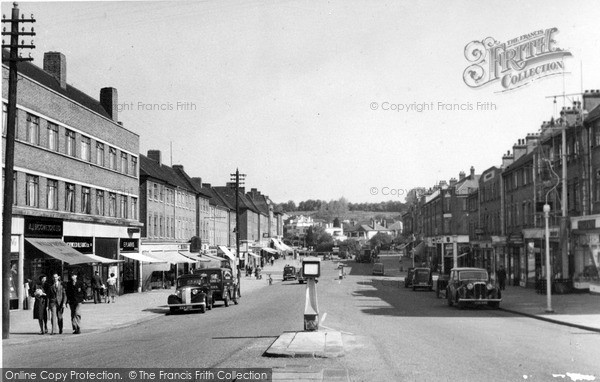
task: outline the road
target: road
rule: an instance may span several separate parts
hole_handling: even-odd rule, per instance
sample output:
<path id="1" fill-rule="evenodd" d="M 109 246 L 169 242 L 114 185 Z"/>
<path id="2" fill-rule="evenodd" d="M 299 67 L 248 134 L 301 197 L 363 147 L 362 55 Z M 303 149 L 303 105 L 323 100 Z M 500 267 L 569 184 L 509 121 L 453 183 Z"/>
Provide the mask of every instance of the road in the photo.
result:
<path id="1" fill-rule="evenodd" d="M 317 285 L 322 328 L 342 331 L 346 352 L 345 357 L 324 359 L 264 358 L 263 353 L 281 332 L 302 331 L 305 286 L 290 281 L 282 283 L 279 275 L 275 275 L 276 282 L 242 298 L 240 305 L 227 307 L 219 306 L 205 314 L 200 313 L 169 315 L 161 308 L 156 308 L 157 318 L 143 323 L 102 333 L 91 333 L 78 336 L 60 336 L 52 347 L 54 351 L 31 344 L 16 345 L 4 350 L 4 367 L 196 367 L 258 367 L 328 369 L 346 369 L 352 381 L 399 380 L 521 381 L 525 379 L 539 381 L 554 380 L 553 374 L 560 375 L 571 373 L 600 376 L 600 334 L 593 333 L 484 308 L 461 310 L 449 307 L 432 292 L 406 290 L 398 280 L 398 256 L 381 256 L 386 268 L 386 276 L 370 276 L 371 265 L 348 261 L 347 278 L 339 280 L 335 262 L 323 261 L 323 275 Z"/>

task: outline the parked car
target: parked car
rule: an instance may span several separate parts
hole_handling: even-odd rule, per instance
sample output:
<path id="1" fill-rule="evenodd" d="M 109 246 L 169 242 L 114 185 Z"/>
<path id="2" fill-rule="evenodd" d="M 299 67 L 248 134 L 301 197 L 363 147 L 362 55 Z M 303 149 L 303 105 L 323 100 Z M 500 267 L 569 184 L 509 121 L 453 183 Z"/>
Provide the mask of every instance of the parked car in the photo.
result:
<path id="1" fill-rule="evenodd" d="M 414 271 L 415 268 L 411 267 L 407 269 L 407 274 L 405 278 L 404 279 L 404 287 L 407 288 L 408 288 L 412 286 Z"/>
<path id="2" fill-rule="evenodd" d="M 374 275 L 379 275 L 383 276 L 384 274 L 384 264 L 380 262 L 378 262 L 373 264 L 373 268 L 372 273 Z"/>
<path id="3" fill-rule="evenodd" d="M 429 290 L 433 290 L 433 281 L 430 268 L 425 268 L 422 267 L 418 268 L 414 268 L 413 272 L 411 285 L 414 291 L 418 288 L 425 288 Z"/>
<path id="4" fill-rule="evenodd" d="M 287 281 L 289 279 L 296 280 L 297 278 L 297 272 L 295 267 L 290 265 L 285 265 L 283 271 L 283 281 Z"/>
<path id="5" fill-rule="evenodd" d="M 452 306 L 456 304 L 459 308 L 463 308 L 467 305 L 471 305 L 486 304 L 491 307 L 498 308 L 501 301 L 501 292 L 498 287 L 492 284 L 489 280 L 488 274 L 486 270 L 481 268 L 452 268 L 446 290 L 446 294 L 448 305 Z"/>
<path id="6" fill-rule="evenodd" d="M 201 268 L 194 271 L 194 275 L 197 275 L 206 277 L 209 283 L 212 294 L 212 302 L 219 301 L 223 301 L 226 307 L 230 305 L 230 301 L 233 301 L 236 305 L 238 302 L 234 282 L 232 269 L 228 268 Z"/>
<path id="7" fill-rule="evenodd" d="M 212 291 L 206 275 L 199 275 L 191 274 L 179 276 L 176 281 L 176 293 L 168 296 L 168 306 L 172 314 L 180 311 L 199 310 L 203 313 L 208 309 L 208 310 L 212 309 L 213 297 L 213 293 Z"/>

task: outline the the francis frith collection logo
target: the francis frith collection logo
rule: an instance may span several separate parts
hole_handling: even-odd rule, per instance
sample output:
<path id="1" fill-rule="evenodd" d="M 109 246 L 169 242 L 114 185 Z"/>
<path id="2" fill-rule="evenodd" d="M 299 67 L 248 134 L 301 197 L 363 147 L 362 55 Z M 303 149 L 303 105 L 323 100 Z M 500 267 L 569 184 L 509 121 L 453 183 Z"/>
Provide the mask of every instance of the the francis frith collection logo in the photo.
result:
<path id="1" fill-rule="evenodd" d="M 463 74 L 464 81 L 469 87 L 478 88 L 499 81 L 503 91 L 513 90 L 542 78 L 560 74 L 564 72 L 564 57 L 571 56 L 571 53 L 557 47 L 554 36 L 558 31 L 557 27 L 543 30 L 538 30 L 512 39 L 504 43 L 497 41 L 491 36 L 480 41 L 473 41 L 466 45 L 464 53 L 467 60 L 471 63 L 465 70 Z"/>

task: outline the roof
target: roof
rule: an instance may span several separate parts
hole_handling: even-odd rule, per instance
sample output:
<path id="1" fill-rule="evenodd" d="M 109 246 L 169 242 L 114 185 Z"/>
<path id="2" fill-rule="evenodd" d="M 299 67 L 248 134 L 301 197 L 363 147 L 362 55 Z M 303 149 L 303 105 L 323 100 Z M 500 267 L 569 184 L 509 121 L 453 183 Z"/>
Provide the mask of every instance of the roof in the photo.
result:
<path id="1" fill-rule="evenodd" d="M 598 119 L 600 118 L 600 105 L 598 105 L 591 111 L 589 113 L 587 117 L 584 122 L 584 123 L 586 126 Z"/>
<path id="2" fill-rule="evenodd" d="M 217 191 L 219 195 L 229 203 L 235 210 L 236 200 L 235 190 L 231 188 L 224 186 L 220 186 L 218 187 L 213 187 L 213 189 Z M 246 197 L 246 195 L 238 191 L 239 209 L 242 210 L 250 210 L 256 213 L 260 213 L 256 206 Z"/>
<path id="3" fill-rule="evenodd" d="M 140 178 L 148 177 L 159 180 L 172 186 L 186 190 L 193 193 L 197 193 L 196 190 L 183 179 L 181 177 L 178 172 L 171 167 L 163 165 L 153 160 L 142 154 L 138 157 L 140 158 L 139 164 L 140 170 Z"/>
<path id="4" fill-rule="evenodd" d="M 526 154 L 521 157 L 517 160 L 515 161 L 504 169 L 503 174 L 505 174 L 518 168 L 529 162 L 533 161 L 533 158 L 534 152 L 533 152 Z"/>
<path id="5" fill-rule="evenodd" d="M 230 207 L 228 203 L 224 201 L 212 187 L 204 187 L 201 189 L 204 194 L 209 195 L 210 198 L 209 203 L 219 207 L 223 207 L 227 209 L 235 209 L 235 206 L 231 207 Z"/>
<path id="6" fill-rule="evenodd" d="M 183 166 L 173 166 L 173 171 L 192 189 L 198 194 L 206 198 L 210 198 L 202 187 L 201 180 L 192 178 L 184 171 Z"/>
<path id="7" fill-rule="evenodd" d="M 80 104 L 93 111 L 111 120 L 111 118 L 105 109 L 101 105 L 99 101 L 68 84 L 64 90 L 56 78 L 41 68 L 29 62 L 25 61 L 17 63 L 17 70 L 20 74 L 29 78 L 58 93 L 75 102 Z M 9 50 L 3 49 L 2 52 L 2 58 L 3 62 L 9 58 L 10 54 Z"/>

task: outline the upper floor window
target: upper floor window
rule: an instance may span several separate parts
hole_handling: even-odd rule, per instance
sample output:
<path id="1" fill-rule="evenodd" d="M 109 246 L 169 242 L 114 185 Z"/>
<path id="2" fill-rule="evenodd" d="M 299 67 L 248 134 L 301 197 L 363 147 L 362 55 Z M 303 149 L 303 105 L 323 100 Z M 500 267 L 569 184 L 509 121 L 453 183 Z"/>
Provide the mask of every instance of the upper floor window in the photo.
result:
<path id="1" fill-rule="evenodd" d="M 82 187 L 81 209 L 81 212 L 86 214 L 90 214 L 91 212 L 91 191 L 89 187 Z"/>
<path id="2" fill-rule="evenodd" d="M 104 203 L 105 205 L 104 196 L 104 191 L 102 190 L 96 190 L 96 214 L 102 216 L 104 215 Z"/>
<path id="3" fill-rule="evenodd" d="M 58 209 L 58 180 L 48 179 L 47 182 L 47 208 L 51 210 L 55 210 Z"/>
<path id="4" fill-rule="evenodd" d="M 39 144 L 39 117 L 29 114 L 27 114 L 27 142 L 37 145 Z"/>
<path id="5" fill-rule="evenodd" d="M 27 175 L 26 182 L 26 205 L 32 207 L 39 207 L 39 176 Z"/>
<path id="6" fill-rule="evenodd" d="M 117 170 L 117 152 L 116 148 L 110 147 L 109 150 L 109 168 L 113 170 Z"/>
<path id="7" fill-rule="evenodd" d="M 75 186 L 74 184 L 66 183 L 65 186 L 65 210 L 68 212 L 75 212 Z"/>
<path id="8" fill-rule="evenodd" d="M 88 137 L 82 136 L 81 139 L 81 148 L 80 152 L 81 158 L 82 159 L 86 161 L 91 161 L 91 139 Z"/>
<path id="9" fill-rule="evenodd" d="M 96 164 L 100 166 L 104 167 L 105 163 L 104 154 L 104 144 L 100 142 L 96 142 Z"/>
<path id="10" fill-rule="evenodd" d="M 116 217 L 116 193 L 109 193 L 109 199 L 108 212 L 108 216 L 112 217 Z"/>
<path id="11" fill-rule="evenodd" d="M 137 220 L 138 216 L 137 209 L 137 198 L 132 198 L 134 197 L 130 198 L 131 210 L 131 219 Z"/>
<path id="12" fill-rule="evenodd" d="M 121 155 L 121 167 L 122 171 L 124 174 L 128 174 L 128 157 L 127 153 L 122 152 Z"/>
<path id="13" fill-rule="evenodd" d="M 66 155 L 73 156 L 77 155 L 76 154 L 76 143 L 75 132 L 67 129 L 65 129 L 66 142 L 65 151 Z"/>
<path id="14" fill-rule="evenodd" d="M 54 151 L 58 151 L 59 149 L 58 125 L 52 123 L 48 123 L 47 127 L 48 139 L 48 149 Z"/>
<path id="15" fill-rule="evenodd" d="M 2 106 L 2 134 L 5 135 L 6 135 L 7 125 L 7 121 L 8 105 L 5 103 L 3 103 Z"/>
<path id="16" fill-rule="evenodd" d="M 133 176 L 137 176 L 137 157 L 133 156 L 131 158 L 131 173 Z"/>
<path id="17" fill-rule="evenodd" d="M 124 218 L 128 218 L 127 207 L 127 197 L 124 195 L 120 195 L 119 210 L 120 210 L 119 217 Z"/>

